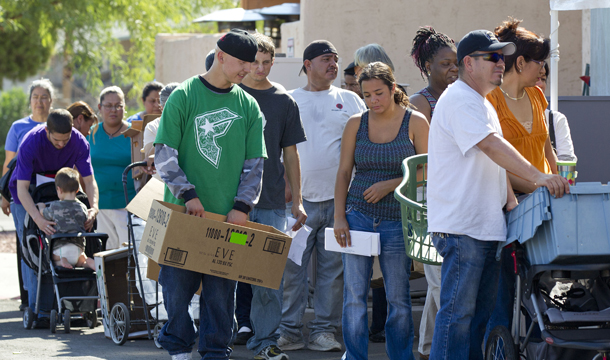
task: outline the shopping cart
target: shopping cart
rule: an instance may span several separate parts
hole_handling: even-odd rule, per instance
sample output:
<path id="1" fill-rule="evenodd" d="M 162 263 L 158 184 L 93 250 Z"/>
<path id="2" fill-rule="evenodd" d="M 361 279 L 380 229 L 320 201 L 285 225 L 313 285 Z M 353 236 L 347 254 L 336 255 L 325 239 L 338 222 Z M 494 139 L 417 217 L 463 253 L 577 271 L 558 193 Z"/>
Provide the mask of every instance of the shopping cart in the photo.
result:
<path id="1" fill-rule="evenodd" d="M 128 213 L 128 232 L 127 279 L 126 302 L 118 302 L 113 305 L 109 315 L 109 329 L 113 342 L 118 345 L 123 345 L 127 340 L 129 335 L 130 329 L 133 325 L 141 325 L 145 326 L 148 339 L 154 339 L 157 347 L 160 347 L 156 340 L 160 329 L 159 314 L 159 308 L 158 285 L 155 281 L 155 300 L 154 304 L 147 304 L 145 291 L 138 258 L 138 252 L 134 230 L 132 215 Z M 143 166 L 147 166 L 147 161 L 143 161 L 133 163 L 126 167 L 122 175 L 125 198 L 126 203 L 129 202 L 127 186 L 128 174 L 132 168 Z M 150 316 L 149 311 L 154 308 L 157 314 L 154 318 Z"/>

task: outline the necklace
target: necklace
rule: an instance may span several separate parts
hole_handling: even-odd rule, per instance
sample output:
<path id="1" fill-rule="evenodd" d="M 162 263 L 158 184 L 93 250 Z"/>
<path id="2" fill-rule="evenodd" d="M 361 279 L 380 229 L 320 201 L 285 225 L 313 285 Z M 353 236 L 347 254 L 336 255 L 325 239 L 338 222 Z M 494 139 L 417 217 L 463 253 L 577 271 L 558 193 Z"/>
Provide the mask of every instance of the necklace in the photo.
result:
<path id="1" fill-rule="evenodd" d="M 433 98 L 434 97 L 437 101 L 440 96 L 436 96 L 436 92 L 434 91 L 433 90 L 431 86 L 428 86 L 427 89 L 430 94 Z"/>
<path id="2" fill-rule="evenodd" d="M 108 132 L 102 124 L 102 126 L 105 132 L 109 137 L 109 139 L 113 138 L 121 129 L 122 131 L 123 126 L 123 123 L 121 123 L 121 125 L 114 133 L 110 134 Z"/>
<path id="3" fill-rule="evenodd" d="M 514 101 L 517 101 L 523 99 L 526 94 L 525 88 L 524 90 L 523 88 L 523 92 L 521 96 L 517 98 L 516 97 L 512 97 L 500 87 L 499 87 L 502 93 L 508 97 L 510 99 Z"/>

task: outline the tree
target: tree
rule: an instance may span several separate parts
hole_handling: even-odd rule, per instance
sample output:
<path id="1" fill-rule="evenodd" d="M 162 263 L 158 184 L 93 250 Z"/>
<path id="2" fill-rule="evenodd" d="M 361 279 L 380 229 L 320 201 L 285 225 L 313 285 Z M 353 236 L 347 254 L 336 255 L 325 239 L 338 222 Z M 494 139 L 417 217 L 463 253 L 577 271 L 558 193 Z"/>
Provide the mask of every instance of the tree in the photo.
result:
<path id="1" fill-rule="evenodd" d="M 101 69 L 105 64 L 111 69 L 113 83 L 118 85 L 141 84 L 154 78 L 154 45 L 156 33 L 165 33 L 202 31 L 202 25 L 191 23 L 194 17 L 218 8 L 227 8 L 236 6 L 235 0 L 41 0 L 0 0 L 0 79 L 22 80 L 26 77 L 34 74 L 48 62 L 53 50 L 64 58 L 64 79 L 71 78 L 73 74 L 85 75 L 87 88 L 98 90 L 102 86 Z M 116 30 L 126 30 L 130 36 L 127 45 L 115 36 Z M 213 28 L 209 25 L 204 31 L 211 32 Z"/>
<path id="2" fill-rule="evenodd" d="M 0 144 L 4 150 L 5 141 L 10 127 L 14 121 L 27 116 L 29 110 L 28 107 L 28 95 L 20 88 L 14 88 L 14 89 L 0 93 Z M 4 164 L 5 151 L 0 151 L 0 164 Z"/>

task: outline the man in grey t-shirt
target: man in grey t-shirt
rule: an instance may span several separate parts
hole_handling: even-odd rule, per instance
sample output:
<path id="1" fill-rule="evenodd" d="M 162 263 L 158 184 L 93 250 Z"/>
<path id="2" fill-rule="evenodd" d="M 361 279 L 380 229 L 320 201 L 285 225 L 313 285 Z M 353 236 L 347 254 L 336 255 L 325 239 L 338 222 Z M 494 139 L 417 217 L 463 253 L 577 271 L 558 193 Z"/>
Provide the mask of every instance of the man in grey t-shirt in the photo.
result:
<path id="1" fill-rule="evenodd" d="M 284 167 L 292 193 L 293 205 L 291 211 L 296 220 L 292 230 L 296 231 L 305 223 L 307 216 L 302 204 L 301 189 L 300 163 L 296 145 L 306 140 L 305 133 L 301 121 L 297 104 L 281 85 L 272 83 L 267 79 L 274 61 L 275 48 L 271 39 L 258 33 L 253 35 L 258 41 L 258 52 L 251 71 L 243 80 L 240 86 L 256 99 L 263 114 L 265 140 L 268 158 L 264 164 L 262 192 L 258 203 L 250 213 L 250 221 L 272 226 L 286 232 L 287 222 L 285 211 L 285 190 Z M 236 299 L 236 316 L 238 321 L 239 331 L 236 344 L 242 343 L 247 338 L 247 347 L 256 354 L 255 359 L 267 359 L 288 360 L 288 356 L 277 347 L 278 331 L 282 315 L 283 284 L 276 290 L 239 282 Z M 280 160 L 283 151 L 284 165 Z"/>

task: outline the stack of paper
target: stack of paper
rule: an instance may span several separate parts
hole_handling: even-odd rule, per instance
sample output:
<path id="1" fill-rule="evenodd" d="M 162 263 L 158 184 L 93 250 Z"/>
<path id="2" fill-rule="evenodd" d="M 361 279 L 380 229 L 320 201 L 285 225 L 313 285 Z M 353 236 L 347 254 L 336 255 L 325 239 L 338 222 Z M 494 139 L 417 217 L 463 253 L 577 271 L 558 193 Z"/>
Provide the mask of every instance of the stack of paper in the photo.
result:
<path id="1" fill-rule="evenodd" d="M 337 242 L 334 236 L 334 232 L 333 228 L 325 228 L 325 250 L 329 251 L 340 252 L 364 256 L 378 256 L 380 252 L 380 234 L 371 232 L 355 231 L 350 230 L 351 243 L 351 247 L 342 248 Z"/>

